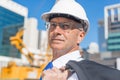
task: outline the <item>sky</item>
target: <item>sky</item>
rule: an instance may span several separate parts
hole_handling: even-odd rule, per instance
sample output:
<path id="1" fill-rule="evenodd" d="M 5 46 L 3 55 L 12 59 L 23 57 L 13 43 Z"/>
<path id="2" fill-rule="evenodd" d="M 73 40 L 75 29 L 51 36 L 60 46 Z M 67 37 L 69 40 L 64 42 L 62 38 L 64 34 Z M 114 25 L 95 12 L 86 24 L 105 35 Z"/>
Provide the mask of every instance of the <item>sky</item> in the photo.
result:
<path id="1" fill-rule="evenodd" d="M 98 43 L 98 26 L 99 28 L 98 22 L 100 19 L 104 19 L 104 7 L 107 6 L 120 3 L 120 0 L 75 0 L 83 6 L 86 12 L 90 23 L 89 30 L 86 36 L 80 45 L 83 48 L 88 48 L 89 44 L 92 42 Z M 54 4 L 56 0 L 12 0 L 28 8 L 28 17 L 31 18 L 29 17 L 33 17 L 37 18 L 38 22 L 38 29 L 41 30 L 45 30 L 45 24 L 44 26 L 45 22 L 41 19 L 41 15 L 45 12 L 48 12 L 52 7 Z"/>

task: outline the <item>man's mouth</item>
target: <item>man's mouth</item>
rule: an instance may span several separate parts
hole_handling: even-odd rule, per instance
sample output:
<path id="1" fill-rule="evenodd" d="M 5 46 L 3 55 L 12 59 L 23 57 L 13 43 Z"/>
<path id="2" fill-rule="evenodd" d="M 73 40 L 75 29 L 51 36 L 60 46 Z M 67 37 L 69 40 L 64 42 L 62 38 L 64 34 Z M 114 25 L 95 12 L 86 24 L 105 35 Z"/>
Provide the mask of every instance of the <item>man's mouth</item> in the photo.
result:
<path id="1" fill-rule="evenodd" d="M 52 39 L 52 42 L 63 42 L 65 40 L 59 39 Z"/>

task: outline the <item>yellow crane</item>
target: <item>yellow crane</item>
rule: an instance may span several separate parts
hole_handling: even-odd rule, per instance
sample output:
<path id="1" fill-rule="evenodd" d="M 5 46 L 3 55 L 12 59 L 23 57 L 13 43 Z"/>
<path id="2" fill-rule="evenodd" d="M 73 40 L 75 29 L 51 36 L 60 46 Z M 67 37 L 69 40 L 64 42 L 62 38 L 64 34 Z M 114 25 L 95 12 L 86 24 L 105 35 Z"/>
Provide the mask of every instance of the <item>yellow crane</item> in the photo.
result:
<path id="1" fill-rule="evenodd" d="M 11 45 L 15 46 L 20 52 L 21 54 L 25 56 L 30 64 L 29 66 L 27 65 L 20 66 L 18 65 L 14 62 L 9 62 L 8 66 L 7 67 L 3 67 L 1 71 L 0 78 L 0 80 L 9 80 L 7 79 L 12 80 L 24 80 L 28 79 L 32 80 L 36 79 L 35 80 L 40 78 L 42 72 L 44 68 L 45 68 L 49 61 L 51 61 L 52 57 L 52 55 L 53 54 L 49 53 L 50 49 L 49 45 L 46 51 L 46 54 L 44 55 L 42 54 L 36 55 L 44 58 L 40 59 L 44 62 L 42 64 L 34 65 L 35 57 L 34 59 L 34 54 L 30 52 L 27 49 L 24 43 L 23 42 L 22 38 L 24 30 L 25 29 L 20 29 L 16 34 L 15 36 L 10 37 L 10 39 Z M 24 50 L 27 50 L 27 52 L 26 54 Z M 32 77 L 31 79 L 31 75 L 33 76 L 34 75 L 33 79 Z"/>

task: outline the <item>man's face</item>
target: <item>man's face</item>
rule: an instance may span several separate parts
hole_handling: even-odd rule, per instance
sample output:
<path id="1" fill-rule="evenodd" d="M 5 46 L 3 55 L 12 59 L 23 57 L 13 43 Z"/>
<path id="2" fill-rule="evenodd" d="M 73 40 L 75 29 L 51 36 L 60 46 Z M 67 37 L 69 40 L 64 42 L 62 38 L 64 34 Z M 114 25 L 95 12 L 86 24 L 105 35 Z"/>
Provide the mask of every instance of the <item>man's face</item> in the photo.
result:
<path id="1" fill-rule="evenodd" d="M 85 34 L 83 30 L 80 31 L 77 27 L 76 29 L 74 24 L 75 24 L 77 23 L 72 20 L 65 18 L 61 17 L 57 17 L 55 18 L 54 18 L 50 20 L 49 29 L 48 38 L 50 47 L 54 50 L 70 52 L 74 50 L 78 47 L 79 42 L 81 42 L 84 37 L 84 33 Z"/>

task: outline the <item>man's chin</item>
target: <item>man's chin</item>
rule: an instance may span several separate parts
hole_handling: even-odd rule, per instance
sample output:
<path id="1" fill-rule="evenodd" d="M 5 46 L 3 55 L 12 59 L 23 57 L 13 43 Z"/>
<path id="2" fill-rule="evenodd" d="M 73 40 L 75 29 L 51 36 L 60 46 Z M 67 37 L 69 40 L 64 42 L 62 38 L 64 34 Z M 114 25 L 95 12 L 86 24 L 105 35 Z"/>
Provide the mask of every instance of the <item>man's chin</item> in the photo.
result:
<path id="1" fill-rule="evenodd" d="M 55 50 L 59 50 L 63 49 L 62 45 L 58 44 L 54 45 L 51 45 L 51 48 Z"/>

